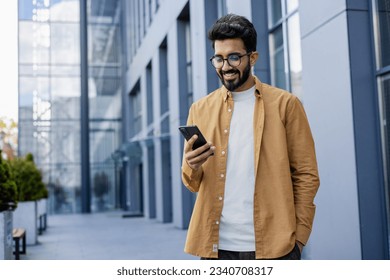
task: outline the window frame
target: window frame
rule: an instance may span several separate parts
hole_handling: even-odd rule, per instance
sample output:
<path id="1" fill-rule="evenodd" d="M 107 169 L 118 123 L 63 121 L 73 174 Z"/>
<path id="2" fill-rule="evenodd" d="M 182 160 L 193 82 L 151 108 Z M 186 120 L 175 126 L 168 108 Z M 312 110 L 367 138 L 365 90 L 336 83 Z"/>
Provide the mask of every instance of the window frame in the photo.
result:
<path id="1" fill-rule="evenodd" d="M 379 0 L 370 0 L 370 4 L 372 20 L 371 20 L 373 35 L 373 44 L 375 55 L 374 69 L 375 69 L 376 92 L 378 96 L 378 101 L 380 122 L 381 142 L 382 159 L 384 178 L 386 202 L 387 226 L 390 235 L 390 176 L 390 130 L 388 127 L 390 124 L 386 116 L 386 111 L 390 109 L 390 108 L 386 108 L 386 96 L 383 87 L 384 79 L 390 79 L 390 65 L 383 66 L 381 57 L 382 53 L 381 44 L 380 28 L 379 24 L 378 3 Z M 389 255 L 390 253 L 390 245 L 389 247 Z"/>
<path id="2" fill-rule="evenodd" d="M 269 42 L 270 54 L 269 58 L 270 60 L 271 84 L 278 86 L 276 83 L 277 79 L 276 77 L 275 60 L 275 49 L 273 45 L 273 37 L 275 33 L 280 27 L 282 30 L 283 44 L 282 44 L 284 68 L 284 86 L 287 91 L 292 91 L 292 83 L 290 61 L 290 46 L 289 29 L 288 25 L 291 18 L 297 14 L 299 18 L 299 5 L 294 9 L 289 12 L 287 10 L 287 0 L 277 0 L 281 2 L 281 17 L 275 21 L 273 18 L 273 4 L 272 0 L 268 0 L 267 4 L 268 10 L 268 26 Z M 302 91 L 298 94 L 302 96 Z"/>

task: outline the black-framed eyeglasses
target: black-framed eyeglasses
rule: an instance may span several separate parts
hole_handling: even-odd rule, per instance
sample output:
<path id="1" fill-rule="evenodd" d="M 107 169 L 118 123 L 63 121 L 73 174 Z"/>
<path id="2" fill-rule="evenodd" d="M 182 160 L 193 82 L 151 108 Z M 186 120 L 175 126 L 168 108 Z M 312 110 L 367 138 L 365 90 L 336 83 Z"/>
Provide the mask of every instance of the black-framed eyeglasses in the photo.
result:
<path id="1" fill-rule="evenodd" d="M 223 57 L 219 55 L 215 55 L 210 58 L 210 60 L 213 66 L 217 69 L 219 69 L 223 67 L 225 60 L 226 60 L 231 67 L 238 67 L 241 63 L 241 58 L 245 56 L 248 56 L 252 54 L 252 52 L 251 52 L 240 55 L 238 54 L 229 54 L 227 58 L 223 58 Z"/>

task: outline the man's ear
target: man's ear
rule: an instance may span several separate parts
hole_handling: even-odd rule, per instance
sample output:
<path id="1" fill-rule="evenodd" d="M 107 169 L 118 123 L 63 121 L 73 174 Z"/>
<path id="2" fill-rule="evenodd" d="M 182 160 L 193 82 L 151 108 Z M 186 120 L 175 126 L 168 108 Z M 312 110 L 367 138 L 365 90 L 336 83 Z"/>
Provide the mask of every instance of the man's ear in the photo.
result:
<path id="1" fill-rule="evenodd" d="M 257 61 L 259 57 L 259 55 L 257 51 L 254 51 L 250 56 L 250 65 L 253 66 L 254 66 Z"/>

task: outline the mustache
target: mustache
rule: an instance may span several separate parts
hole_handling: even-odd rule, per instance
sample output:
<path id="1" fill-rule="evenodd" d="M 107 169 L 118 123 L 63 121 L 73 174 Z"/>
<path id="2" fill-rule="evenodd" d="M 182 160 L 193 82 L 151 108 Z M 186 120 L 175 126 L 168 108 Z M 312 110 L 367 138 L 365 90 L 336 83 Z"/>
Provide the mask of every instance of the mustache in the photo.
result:
<path id="1" fill-rule="evenodd" d="M 234 74 L 239 73 L 239 71 L 234 69 L 231 69 L 227 71 L 222 71 L 221 69 L 221 73 L 222 75 L 225 74 Z"/>

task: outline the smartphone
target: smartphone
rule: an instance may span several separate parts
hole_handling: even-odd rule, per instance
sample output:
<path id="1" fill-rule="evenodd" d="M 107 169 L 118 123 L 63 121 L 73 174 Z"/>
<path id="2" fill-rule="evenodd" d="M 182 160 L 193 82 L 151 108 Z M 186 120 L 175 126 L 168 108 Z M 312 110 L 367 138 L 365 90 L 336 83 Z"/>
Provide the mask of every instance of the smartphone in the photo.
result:
<path id="1" fill-rule="evenodd" d="M 191 125 L 193 126 L 180 126 L 179 129 L 180 131 L 187 141 L 194 135 L 196 134 L 198 137 L 193 145 L 193 150 L 194 150 L 206 144 L 207 142 L 205 138 L 202 134 L 198 127 L 195 125 Z"/>

